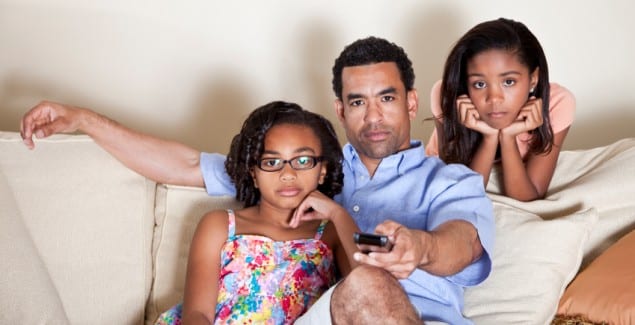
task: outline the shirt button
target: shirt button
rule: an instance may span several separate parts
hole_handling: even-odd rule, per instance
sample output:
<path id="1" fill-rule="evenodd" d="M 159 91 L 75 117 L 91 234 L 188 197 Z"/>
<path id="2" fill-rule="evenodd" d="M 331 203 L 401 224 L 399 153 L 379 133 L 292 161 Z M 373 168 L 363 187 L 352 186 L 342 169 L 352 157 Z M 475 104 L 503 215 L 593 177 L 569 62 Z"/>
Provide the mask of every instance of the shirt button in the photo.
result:
<path id="1" fill-rule="evenodd" d="M 358 205 L 354 205 L 353 207 L 353 211 L 356 212 L 357 212 L 361 209 L 360 208 Z"/>

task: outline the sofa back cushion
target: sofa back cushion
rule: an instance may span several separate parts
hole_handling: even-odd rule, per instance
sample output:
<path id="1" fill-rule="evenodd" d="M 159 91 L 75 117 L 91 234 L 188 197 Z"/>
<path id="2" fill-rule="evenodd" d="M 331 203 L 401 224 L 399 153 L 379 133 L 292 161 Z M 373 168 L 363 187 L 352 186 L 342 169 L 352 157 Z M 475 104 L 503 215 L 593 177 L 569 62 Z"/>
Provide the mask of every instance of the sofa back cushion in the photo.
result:
<path id="1" fill-rule="evenodd" d="M 151 242 L 154 223 L 153 212 L 156 185 L 125 167 L 97 145 L 87 136 L 60 135 L 36 142 L 36 148 L 31 151 L 24 146 L 18 134 L 13 132 L 0 132 L 0 173 L 5 176 L 9 190 L 12 194 L 22 222 L 39 256 L 28 253 L 21 257 L 27 261 L 36 261 L 39 257 L 57 292 L 69 321 L 73 324 L 143 324 L 145 304 L 151 287 Z M 26 301 L 22 304 L 15 303 L 16 308 L 27 308 L 31 312 L 38 312 L 39 308 Z M 0 292 L 2 296 L 12 293 Z"/>

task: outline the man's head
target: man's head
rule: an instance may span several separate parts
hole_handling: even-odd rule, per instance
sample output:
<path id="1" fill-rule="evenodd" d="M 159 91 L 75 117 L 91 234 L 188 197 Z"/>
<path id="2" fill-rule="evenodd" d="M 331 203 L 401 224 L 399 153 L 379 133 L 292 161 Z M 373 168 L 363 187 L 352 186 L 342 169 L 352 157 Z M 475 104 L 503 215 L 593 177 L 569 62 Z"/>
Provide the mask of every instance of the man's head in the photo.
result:
<path id="1" fill-rule="evenodd" d="M 332 85 L 335 94 L 337 98 L 342 99 L 342 73 L 344 68 L 349 67 L 367 65 L 375 63 L 388 62 L 394 62 L 397 66 L 402 81 L 407 91 L 413 90 L 414 84 L 415 76 L 412 64 L 404 50 L 399 46 L 384 39 L 371 36 L 363 39 L 360 39 L 346 46 L 335 61 L 332 71 L 333 76 Z"/>
<path id="2" fill-rule="evenodd" d="M 335 62 L 333 69 L 333 87 L 337 97 L 335 104 L 336 113 L 346 132 L 347 138 L 356 150 L 371 176 L 383 158 L 402 150 L 408 149 L 410 145 L 410 121 L 415 118 L 418 107 L 417 93 L 413 87 L 414 75 L 411 62 L 401 47 L 382 39 L 370 37 L 355 42 L 347 46 Z"/>

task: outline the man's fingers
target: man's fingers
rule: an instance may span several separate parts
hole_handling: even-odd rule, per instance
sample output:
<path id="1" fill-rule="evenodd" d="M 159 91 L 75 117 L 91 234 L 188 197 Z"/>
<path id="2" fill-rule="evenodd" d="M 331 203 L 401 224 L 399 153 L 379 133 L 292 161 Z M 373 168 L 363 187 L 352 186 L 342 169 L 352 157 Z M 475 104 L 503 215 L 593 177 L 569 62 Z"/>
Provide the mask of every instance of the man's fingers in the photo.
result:
<path id="1" fill-rule="evenodd" d="M 33 133 L 35 137 L 39 139 L 44 138 L 56 133 L 65 131 L 65 129 L 68 125 L 67 121 L 63 118 L 59 118 L 52 121 L 46 120 L 39 121 L 33 129 Z"/>
<path id="2" fill-rule="evenodd" d="M 20 132 L 23 139 L 31 139 L 35 130 L 42 126 L 50 121 L 50 109 L 46 103 L 42 102 L 31 109 L 24 115 L 20 122 Z"/>
<path id="3" fill-rule="evenodd" d="M 389 272 L 394 276 L 399 279 L 405 279 L 412 273 L 412 269 L 405 265 L 394 262 L 394 258 L 391 258 L 389 253 L 372 253 L 366 254 L 357 252 L 352 256 L 357 262 L 381 268 Z"/>
<path id="4" fill-rule="evenodd" d="M 368 254 L 366 254 L 359 252 L 355 252 L 353 256 L 353 257 L 357 262 L 374 266 L 381 268 L 384 268 L 384 265 L 375 259 L 371 258 Z"/>

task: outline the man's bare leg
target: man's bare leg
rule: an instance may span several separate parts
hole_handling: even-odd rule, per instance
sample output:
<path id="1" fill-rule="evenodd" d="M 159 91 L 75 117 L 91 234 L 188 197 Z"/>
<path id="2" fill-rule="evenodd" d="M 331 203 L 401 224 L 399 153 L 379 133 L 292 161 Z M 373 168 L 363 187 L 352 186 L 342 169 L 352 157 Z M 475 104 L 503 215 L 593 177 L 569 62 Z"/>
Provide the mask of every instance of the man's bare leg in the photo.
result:
<path id="1" fill-rule="evenodd" d="M 343 280 L 336 286 L 331 299 L 331 313 L 332 323 L 344 325 L 355 324 L 423 324 L 400 284 L 389 272 L 376 267 L 365 265 L 361 265 L 356 268 Z"/>

